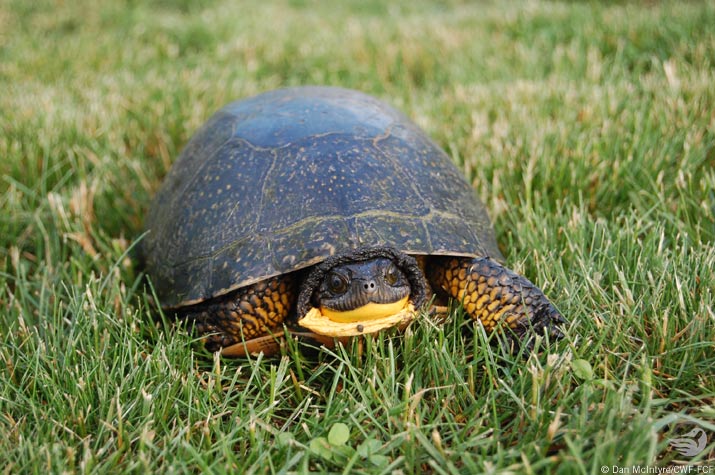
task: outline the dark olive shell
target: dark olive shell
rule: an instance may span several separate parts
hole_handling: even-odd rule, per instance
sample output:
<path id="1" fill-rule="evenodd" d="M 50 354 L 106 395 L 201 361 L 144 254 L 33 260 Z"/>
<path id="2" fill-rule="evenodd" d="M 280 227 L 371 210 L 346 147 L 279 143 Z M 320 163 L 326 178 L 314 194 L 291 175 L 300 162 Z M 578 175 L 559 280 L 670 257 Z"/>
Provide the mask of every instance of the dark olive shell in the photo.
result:
<path id="1" fill-rule="evenodd" d="M 142 253 L 162 306 L 172 308 L 193 304 L 270 277 L 311 266 L 332 255 L 366 246 L 390 246 L 414 255 L 490 256 L 501 260 L 486 210 L 448 156 L 411 121 L 388 105 L 360 92 L 330 87 L 300 87 L 273 91 L 229 104 L 214 115 L 188 142 L 154 199 L 147 218 Z"/>

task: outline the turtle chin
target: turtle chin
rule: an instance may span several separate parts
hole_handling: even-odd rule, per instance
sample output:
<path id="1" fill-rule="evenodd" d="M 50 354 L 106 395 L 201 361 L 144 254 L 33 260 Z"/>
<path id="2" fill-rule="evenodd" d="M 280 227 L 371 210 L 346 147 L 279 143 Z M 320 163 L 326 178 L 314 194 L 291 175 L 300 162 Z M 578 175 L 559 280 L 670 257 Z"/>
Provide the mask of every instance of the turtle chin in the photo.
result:
<path id="1" fill-rule="evenodd" d="M 408 295 L 396 301 L 388 303 L 378 303 L 370 302 L 358 308 L 350 310 L 335 310 L 321 305 L 320 311 L 323 316 L 335 322 L 342 323 L 352 323 L 370 320 L 380 320 L 402 311 L 406 306 L 408 302 Z"/>
<path id="2" fill-rule="evenodd" d="M 406 298 L 391 304 L 377 304 L 371 303 L 357 309 L 345 312 L 334 312 L 328 311 L 324 313 L 320 308 L 312 307 L 304 317 L 298 320 L 299 325 L 321 335 L 336 337 L 354 336 L 376 332 L 396 326 L 402 327 L 414 319 L 416 312 L 414 305 Z"/>

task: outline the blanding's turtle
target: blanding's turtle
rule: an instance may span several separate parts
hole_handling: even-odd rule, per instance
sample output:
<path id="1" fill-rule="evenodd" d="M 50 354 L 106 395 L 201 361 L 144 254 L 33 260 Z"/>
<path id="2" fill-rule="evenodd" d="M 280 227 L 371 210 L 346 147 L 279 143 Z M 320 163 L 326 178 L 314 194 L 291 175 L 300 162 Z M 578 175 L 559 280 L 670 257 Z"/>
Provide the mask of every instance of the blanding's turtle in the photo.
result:
<path id="1" fill-rule="evenodd" d="M 370 333 L 409 322 L 419 308 L 435 299 L 455 299 L 463 304 L 465 312 L 489 331 L 504 324 L 516 340 L 529 340 L 532 334 L 549 333 L 552 338 L 562 336 L 557 326 L 566 322 L 540 290 L 528 280 L 505 267 L 486 210 L 448 156 L 411 121 L 391 107 L 361 92 L 329 87 L 296 87 L 269 92 L 229 104 L 215 114 L 188 142 L 153 201 L 146 222 L 147 234 L 142 244 L 146 268 L 163 308 L 190 323 L 205 339 L 207 348 L 229 355 L 275 351 L 285 328 L 324 343 L 343 337 Z"/>

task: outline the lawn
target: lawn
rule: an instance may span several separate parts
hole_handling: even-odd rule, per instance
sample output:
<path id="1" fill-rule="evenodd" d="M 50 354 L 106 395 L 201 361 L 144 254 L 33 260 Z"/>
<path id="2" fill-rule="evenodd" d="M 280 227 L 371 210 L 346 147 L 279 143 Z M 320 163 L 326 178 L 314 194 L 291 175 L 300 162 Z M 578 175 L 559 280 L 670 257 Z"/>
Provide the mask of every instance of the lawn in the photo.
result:
<path id="1" fill-rule="evenodd" d="M 0 470 L 5 473 L 207 472 L 482 473 L 597 473 L 694 464 L 715 470 L 715 2 L 361 2 L 235 2 L 216 0 L 92 1 L 0 0 Z M 147 282 L 132 257 L 151 198 L 188 138 L 216 110 L 227 102 L 277 87 L 303 84 L 340 85 L 373 94 L 405 112 L 447 151 L 487 206 L 508 264 L 542 287 L 570 322 L 563 341 L 541 345 L 534 355 L 511 355 L 455 310 L 443 326 L 422 316 L 402 334 L 391 333 L 314 354 L 289 347 L 281 358 L 224 359 L 209 353 L 189 333 L 157 315 Z M 697 428 L 706 434 L 707 446 L 693 457 L 678 453 L 671 440 Z"/>

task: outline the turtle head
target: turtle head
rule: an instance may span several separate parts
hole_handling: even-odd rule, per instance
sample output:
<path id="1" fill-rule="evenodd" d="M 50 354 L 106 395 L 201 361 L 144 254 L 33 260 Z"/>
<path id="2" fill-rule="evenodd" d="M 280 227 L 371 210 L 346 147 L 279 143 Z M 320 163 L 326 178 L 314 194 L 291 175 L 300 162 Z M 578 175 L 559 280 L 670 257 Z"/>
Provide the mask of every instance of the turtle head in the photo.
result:
<path id="1" fill-rule="evenodd" d="M 410 284 L 405 274 L 392 260 L 382 257 L 377 257 L 369 260 L 347 263 L 335 266 L 324 277 L 315 294 L 317 305 L 323 315 L 334 321 L 346 323 L 379 319 L 401 311 L 407 303 L 410 292 Z"/>
<path id="2" fill-rule="evenodd" d="M 415 316 L 415 308 L 424 302 L 426 285 L 424 276 L 413 258 L 391 248 L 364 248 L 347 254 L 332 257 L 315 267 L 305 281 L 298 300 L 299 324 L 317 333 L 332 336 L 347 336 L 373 332 L 407 322 Z"/>

